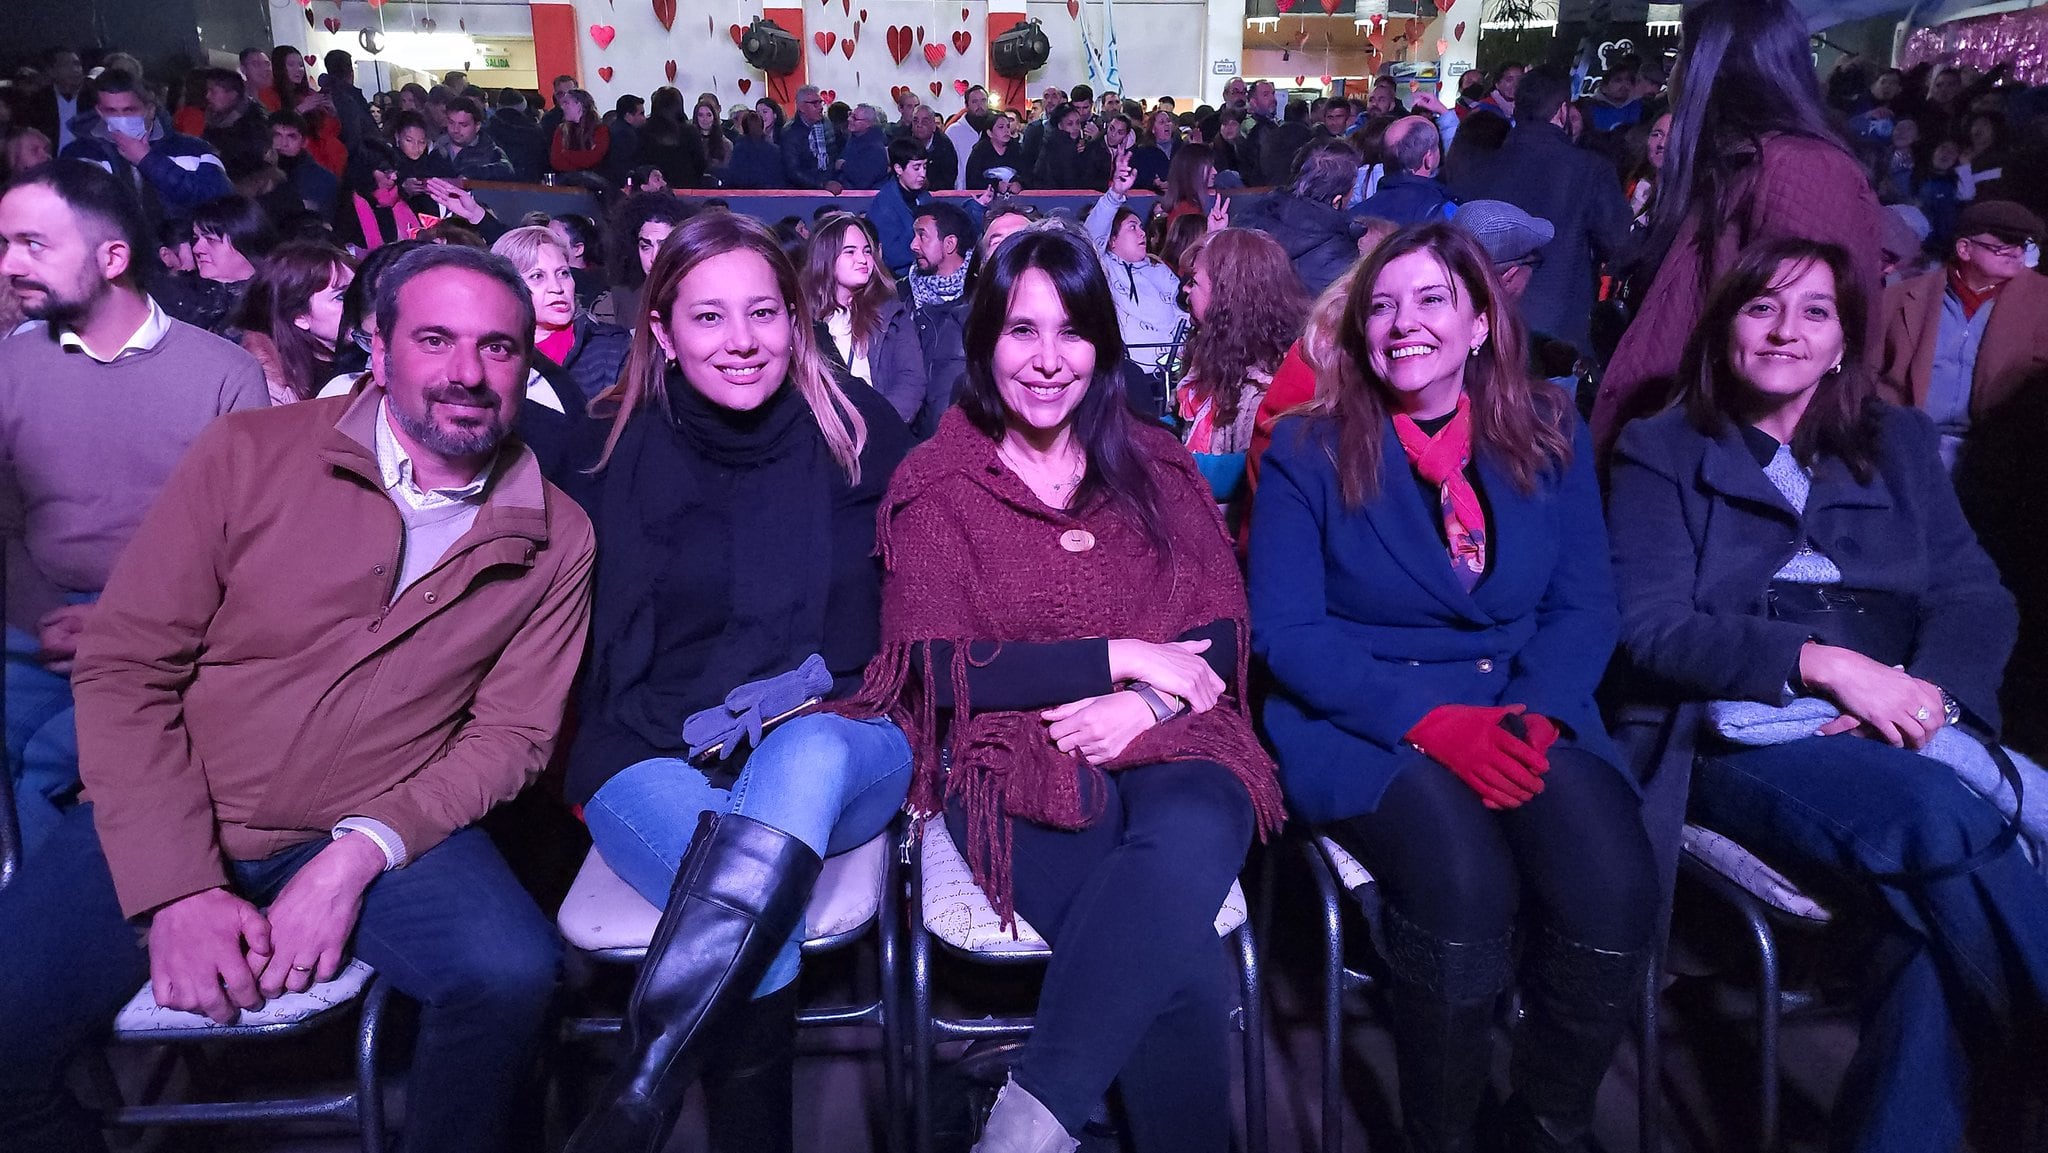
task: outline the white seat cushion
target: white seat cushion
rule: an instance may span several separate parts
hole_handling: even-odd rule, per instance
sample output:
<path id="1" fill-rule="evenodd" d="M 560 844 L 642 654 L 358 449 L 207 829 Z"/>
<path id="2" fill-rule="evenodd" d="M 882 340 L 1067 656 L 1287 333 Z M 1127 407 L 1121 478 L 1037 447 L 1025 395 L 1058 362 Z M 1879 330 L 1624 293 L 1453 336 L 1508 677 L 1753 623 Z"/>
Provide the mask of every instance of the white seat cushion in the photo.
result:
<path id="1" fill-rule="evenodd" d="M 942 818 L 934 816 L 923 820 L 920 857 L 923 888 L 923 920 L 929 932 L 950 946 L 967 952 L 994 955 L 1032 954 L 1049 952 L 1043 937 L 1020 915 L 1015 918 L 1015 935 L 1001 926 L 1000 919 L 972 877 L 971 872 Z M 1219 937 L 1236 931 L 1247 920 L 1246 901 L 1240 885 L 1234 881 L 1214 924 Z"/>
<path id="2" fill-rule="evenodd" d="M 1318 845 L 1326 860 L 1331 866 L 1341 887 L 1347 892 L 1352 892 L 1373 883 L 1374 879 L 1367 869 L 1333 839 L 1326 837 L 1319 837 Z"/>
<path id="3" fill-rule="evenodd" d="M 594 847 L 588 854 L 558 914 L 558 926 L 566 941 L 585 951 L 645 949 L 651 941 L 662 913 L 615 873 Z M 874 918 L 879 909 L 889 838 L 887 832 L 849 851 L 826 858 L 806 913 L 806 939 L 837 936 L 858 929 Z"/>
<path id="4" fill-rule="evenodd" d="M 315 984 L 303 993 L 288 993 L 255 1010 L 242 1012 L 233 1027 L 241 1028 L 297 1024 L 357 998 L 375 973 L 372 967 L 360 960 L 353 960 L 331 981 Z M 146 983 L 117 1014 L 114 1028 L 117 1035 L 173 1030 L 202 1031 L 223 1028 L 204 1015 L 164 1008 L 155 1003 L 152 987 Z"/>
<path id="5" fill-rule="evenodd" d="M 1818 922 L 1829 922 L 1832 914 L 1788 879 L 1732 839 L 1713 831 L 1687 823 L 1682 833 L 1682 846 L 1685 851 L 1764 903 L 1789 915 Z"/>

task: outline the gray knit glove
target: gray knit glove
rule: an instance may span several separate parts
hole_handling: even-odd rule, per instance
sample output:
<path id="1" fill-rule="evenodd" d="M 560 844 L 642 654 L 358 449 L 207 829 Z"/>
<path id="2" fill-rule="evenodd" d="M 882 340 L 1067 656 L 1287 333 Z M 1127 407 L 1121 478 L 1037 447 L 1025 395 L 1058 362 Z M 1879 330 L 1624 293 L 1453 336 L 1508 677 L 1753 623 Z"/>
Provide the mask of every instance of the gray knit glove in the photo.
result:
<path id="1" fill-rule="evenodd" d="M 691 761 L 711 755 L 719 761 L 736 755 L 742 748 L 759 746 L 766 721 L 789 713 L 813 698 L 821 698 L 830 690 L 832 678 L 821 656 L 812 653 L 796 670 L 740 685 L 731 691 L 722 703 L 692 714 L 684 723 L 683 734 Z"/>

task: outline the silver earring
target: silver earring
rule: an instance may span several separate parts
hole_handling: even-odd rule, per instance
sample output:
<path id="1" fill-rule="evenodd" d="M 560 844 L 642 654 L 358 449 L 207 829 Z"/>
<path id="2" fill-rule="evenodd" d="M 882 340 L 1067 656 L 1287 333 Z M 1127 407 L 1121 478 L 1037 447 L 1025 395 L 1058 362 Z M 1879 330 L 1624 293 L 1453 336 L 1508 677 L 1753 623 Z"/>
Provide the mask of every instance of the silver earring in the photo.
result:
<path id="1" fill-rule="evenodd" d="M 1483 345 L 1475 345 L 1470 348 L 1469 357 L 1474 359 L 1478 355 Z"/>
<path id="2" fill-rule="evenodd" d="M 1828 370 L 1828 375 L 1836 375 L 1840 373 L 1842 369 L 1842 362 L 1838 361 Z"/>

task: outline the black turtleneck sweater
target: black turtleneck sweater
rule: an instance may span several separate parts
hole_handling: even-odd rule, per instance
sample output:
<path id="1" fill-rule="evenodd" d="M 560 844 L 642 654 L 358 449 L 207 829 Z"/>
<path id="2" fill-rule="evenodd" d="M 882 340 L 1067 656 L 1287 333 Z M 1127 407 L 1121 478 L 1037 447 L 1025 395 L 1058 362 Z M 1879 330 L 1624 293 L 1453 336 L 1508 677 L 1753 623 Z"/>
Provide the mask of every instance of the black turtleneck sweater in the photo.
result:
<path id="1" fill-rule="evenodd" d="M 759 409 L 742 413 L 718 407 L 672 371 L 667 408 L 646 406 L 631 415 L 612 458 L 599 474 L 570 484 L 595 525 L 598 545 L 589 652 L 579 692 L 579 727 L 568 756 L 568 798 L 580 805 L 614 774 L 642 759 L 683 756 L 682 722 L 741 684 L 793 670 L 811 653 L 822 654 L 834 678 L 834 696 L 852 692 L 879 644 L 880 566 L 873 554 L 876 511 L 891 474 L 911 446 L 908 431 L 887 403 L 857 380 L 843 383 L 869 428 L 858 485 L 851 483 L 832 457 L 803 398 L 788 384 Z M 730 761 L 708 768 L 724 784 L 740 765 Z M 609 422 L 592 422 L 597 437 L 609 433 Z"/>

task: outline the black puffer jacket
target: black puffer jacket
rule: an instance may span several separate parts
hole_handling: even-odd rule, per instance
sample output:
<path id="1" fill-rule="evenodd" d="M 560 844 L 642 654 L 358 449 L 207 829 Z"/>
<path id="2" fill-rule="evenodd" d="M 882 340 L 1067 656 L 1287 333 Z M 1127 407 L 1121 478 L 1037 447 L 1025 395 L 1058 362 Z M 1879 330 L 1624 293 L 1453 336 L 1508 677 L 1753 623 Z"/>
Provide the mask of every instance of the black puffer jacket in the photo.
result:
<path id="1" fill-rule="evenodd" d="M 593 399 L 602 391 L 618 381 L 630 348 L 631 335 L 625 328 L 599 321 L 586 312 L 579 310 L 572 322 L 575 339 L 565 363 L 558 366 L 574 385 L 584 402 Z M 546 359 L 536 351 L 536 360 Z"/>
<path id="2" fill-rule="evenodd" d="M 1264 230 L 1286 250 L 1296 272 L 1311 296 L 1318 295 L 1358 260 L 1357 239 L 1362 231 L 1361 222 L 1339 208 L 1298 198 L 1279 190 L 1257 198 L 1233 216 L 1233 225 Z"/>

